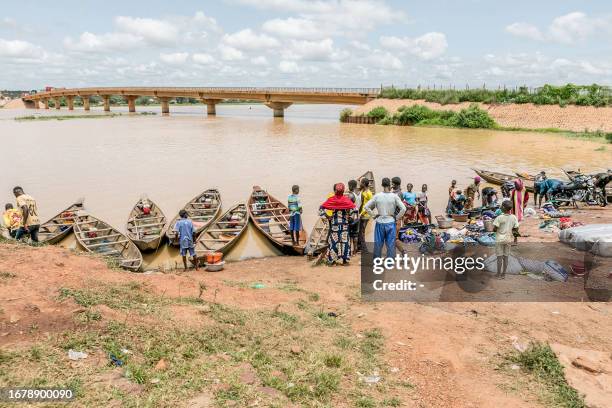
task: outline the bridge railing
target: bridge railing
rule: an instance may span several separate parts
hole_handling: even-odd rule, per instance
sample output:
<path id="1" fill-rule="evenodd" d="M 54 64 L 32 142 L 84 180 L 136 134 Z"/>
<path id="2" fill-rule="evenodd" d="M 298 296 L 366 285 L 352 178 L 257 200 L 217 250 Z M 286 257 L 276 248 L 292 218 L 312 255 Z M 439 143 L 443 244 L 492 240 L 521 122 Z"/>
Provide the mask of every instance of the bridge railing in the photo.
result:
<path id="1" fill-rule="evenodd" d="M 163 92 L 171 92 L 175 91 L 183 93 L 185 92 L 204 93 L 262 93 L 311 94 L 360 95 L 377 96 L 380 92 L 380 88 L 347 88 L 305 87 L 92 87 L 88 88 L 55 88 L 49 91 L 42 91 L 41 94 L 59 94 L 71 92 L 84 92 L 91 91 L 97 93 L 109 92 L 109 94 L 116 93 L 121 94 L 123 93 L 143 91 L 148 92 L 156 91 Z"/>

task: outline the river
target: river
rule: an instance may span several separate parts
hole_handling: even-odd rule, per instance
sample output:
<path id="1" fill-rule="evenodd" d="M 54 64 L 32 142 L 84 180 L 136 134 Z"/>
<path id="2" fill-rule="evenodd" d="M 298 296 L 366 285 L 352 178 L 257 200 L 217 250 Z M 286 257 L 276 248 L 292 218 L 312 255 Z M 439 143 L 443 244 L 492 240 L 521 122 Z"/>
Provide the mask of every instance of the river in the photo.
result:
<path id="1" fill-rule="evenodd" d="M 400 176 L 404 187 L 410 181 L 418 191 L 422 183 L 428 184 L 433 215 L 441 214 L 446 204 L 447 191 L 450 179 L 457 178 L 459 187 L 464 188 L 474 175 L 472 167 L 506 172 L 547 170 L 551 174 L 561 174 L 560 168 L 580 168 L 585 171 L 605 169 L 612 165 L 612 150 L 598 143 L 544 133 L 359 125 L 338 123 L 338 115 L 343 106 L 331 105 L 294 105 L 287 109 L 285 118 L 273 118 L 271 110 L 263 105 L 217 105 L 217 117 L 206 117 L 205 106 L 171 106 L 171 115 L 129 115 L 125 107 L 112 107 L 113 111 L 126 114 L 114 118 L 41 121 L 15 121 L 14 117 L 26 115 L 67 115 L 67 110 L 0 110 L 0 132 L 3 148 L 3 175 L 0 181 L 0 191 L 5 202 L 13 202 L 12 187 L 18 184 L 37 199 L 42 220 L 52 216 L 79 197 L 84 197 L 86 208 L 94 215 L 123 230 L 129 211 L 140 196 L 145 193 L 162 208 L 168 218 L 172 218 L 185 202 L 206 188 L 217 187 L 221 192 L 224 209 L 247 198 L 253 185 L 259 185 L 284 202 L 293 184 L 300 185 L 304 208 L 304 224 L 308 231 L 314 225 L 319 204 L 324 200 L 335 182 L 346 182 L 370 169 L 374 172 L 378 189 L 382 177 Z M 251 227 L 231 253 L 228 259 L 237 259 L 275 254 L 276 250 Z M 154 264 L 176 260 L 176 252 L 164 248 L 154 261 L 150 255 L 145 259 Z M 137 107 L 138 111 L 159 112 L 160 107 Z M 96 107 L 90 114 L 102 114 Z M 73 114 L 84 114 L 78 108 Z"/>

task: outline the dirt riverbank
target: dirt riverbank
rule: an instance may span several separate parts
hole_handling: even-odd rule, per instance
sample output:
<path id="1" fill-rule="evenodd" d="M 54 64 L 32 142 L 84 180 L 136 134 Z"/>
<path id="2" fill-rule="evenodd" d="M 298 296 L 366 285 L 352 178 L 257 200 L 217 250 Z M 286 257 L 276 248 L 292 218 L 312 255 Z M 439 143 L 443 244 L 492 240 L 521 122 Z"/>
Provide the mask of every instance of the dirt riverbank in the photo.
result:
<path id="1" fill-rule="evenodd" d="M 578 349 L 608 352 L 612 347 L 612 305 L 608 303 L 366 303 L 359 300 L 359 260 L 347 267 L 314 267 L 303 257 L 273 257 L 230 263 L 222 273 L 189 272 L 135 274 L 108 268 L 104 261 L 52 246 L 37 248 L 3 242 L 0 246 L 0 385 L 67 384 L 80 391 L 75 406 L 133 406 L 147 404 L 154 406 L 329 406 L 486 407 L 542 407 L 541 390 L 523 370 L 499 369 L 500 356 L 534 340 L 561 344 Z M 612 210 L 593 208 L 574 212 L 573 219 L 587 223 L 612 222 Z M 533 240 L 556 241 L 556 235 L 538 230 L 538 219 L 526 219 L 521 230 Z M 109 364 L 108 351 L 119 355 L 128 364 L 115 369 Z M 89 353 L 85 360 L 72 361 L 66 356 L 69 348 Z M 507 280 L 492 282 L 503 291 L 524 276 L 510 276 Z"/>
<path id="2" fill-rule="evenodd" d="M 587 130 L 592 131 L 600 130 L 606 132 L 612 132 L 612 107 L 570 106 L 562 107 L 554 105 L 514 104 L 499 104 L 493 105 L 478 103 L 481 108 L 487 111 L 500 126 L 513 128 L 540 129 L 552 128 L 579 132 Z M 457 111 L 468 107 L 471 103 L 467 102 L 443 105 L 422 100 L 390 99 L 374 99 L 364 105 L 358 107 L 353 111 L 355 115 L 366 114 L 372 109 L 381 105 L 394 114 L 400 106 L 423 105 L 435 110 L 450 110 Z"/>

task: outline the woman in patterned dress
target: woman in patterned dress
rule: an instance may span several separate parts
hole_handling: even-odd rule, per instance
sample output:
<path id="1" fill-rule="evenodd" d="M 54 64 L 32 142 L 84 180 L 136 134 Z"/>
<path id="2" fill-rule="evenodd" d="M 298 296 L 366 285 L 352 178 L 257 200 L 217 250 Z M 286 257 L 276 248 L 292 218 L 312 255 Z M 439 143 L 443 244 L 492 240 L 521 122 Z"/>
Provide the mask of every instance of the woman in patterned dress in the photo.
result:
<path id="1" fill-rule="evenodd" d="M 345 187 L 343 183 L 337 183 L 334 187 L 334 195 L 326 200 L 320 207 L 320 216 L 327 218 L 330 224 L 328 239 L 327 264 L 332 265 L 339 263 L 346 265 L 350 260 L 351 252 L 350 248 L 349 229 L 349 225 L 352 218 L 357 216 L 357 210 L 354 204 L 350 198 L 344 195 Z M 328 215 L 331 210 L 331 216 Z"/>

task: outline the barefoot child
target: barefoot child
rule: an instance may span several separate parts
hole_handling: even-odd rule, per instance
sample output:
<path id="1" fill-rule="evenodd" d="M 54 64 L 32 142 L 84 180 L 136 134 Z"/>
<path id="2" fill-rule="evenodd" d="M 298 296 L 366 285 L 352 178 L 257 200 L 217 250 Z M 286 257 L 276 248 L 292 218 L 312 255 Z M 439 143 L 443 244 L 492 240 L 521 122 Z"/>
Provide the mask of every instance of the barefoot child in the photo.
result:
<path id="1" fill-rule="evenodd" d="M 180 218 L 176 223 L 174 229 L 178 235 L 180 246 L 180 254 L 183 260 L 184 268 L 187 269 L 187 262 L 186 255 L 188 250 L 196 269 L 197 271 L 199 266 L 199 261 L 196 255 L 194 243 L 195 239 L 195 229 L 192 222 L 188 217 L 187 211 L 183 209 L 179 212 Z"/>
<path id="2" fill-rule="evenodd" d="M 301 228 L 301 218 L 302 208 L 301 201 L 299 197 L 299 185 L 292 185 L 292 194 L 288 196 L 288 207 L 290 211 L 289 229 L 293 245 L 299 245 L 299 240 Z"/>
<path id="3" fill-rule="evenodd" d="M 508 262 L 508 258 L 510 254 L 510 249 L 513 238 L 518 232 L 519 225 L 517 217 L 511 213 L 513 206 L 511 201 L 504 201 L 501 206 L 502 214 L 496 217 L 493 223 L 495 234 L 496 232 L 496 242 L 495 251 L 497 258 L 497 272 L 496 277 L 499 279 L 504 279 L 507 270 Z"/>

